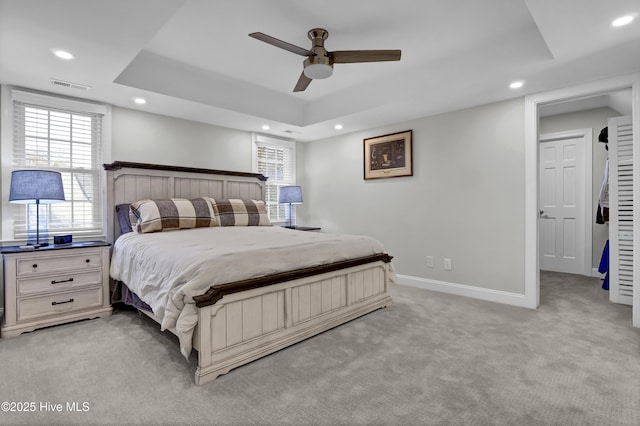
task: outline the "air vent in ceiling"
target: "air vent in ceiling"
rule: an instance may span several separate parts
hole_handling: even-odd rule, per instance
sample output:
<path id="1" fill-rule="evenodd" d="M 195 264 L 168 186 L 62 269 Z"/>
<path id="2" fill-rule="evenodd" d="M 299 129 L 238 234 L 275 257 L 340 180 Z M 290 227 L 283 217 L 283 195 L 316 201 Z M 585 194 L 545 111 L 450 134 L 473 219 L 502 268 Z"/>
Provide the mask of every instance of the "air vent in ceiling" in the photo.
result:
<path id="1" fill-rule="evenodd" d="M 85 91 L 88 91 L 90 88 L 90 86 L 83 85 L 81 84 L 68 82 L 52 78 L 50 80 L 52 85 L 69 88 Z"/>

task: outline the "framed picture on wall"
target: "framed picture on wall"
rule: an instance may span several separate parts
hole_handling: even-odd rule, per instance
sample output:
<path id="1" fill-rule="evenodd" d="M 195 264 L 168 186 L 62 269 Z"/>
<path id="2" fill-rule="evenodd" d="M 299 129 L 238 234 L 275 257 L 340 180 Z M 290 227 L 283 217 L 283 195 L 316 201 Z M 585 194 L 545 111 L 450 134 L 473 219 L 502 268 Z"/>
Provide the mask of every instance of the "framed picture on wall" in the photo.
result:
<path id="1" fill-rule="evenodd" d="M 402 132 L 370 138 L 364 139 L 364 180 L 407 176 L 412 176 L 412 130 L 408 130 Z"/>

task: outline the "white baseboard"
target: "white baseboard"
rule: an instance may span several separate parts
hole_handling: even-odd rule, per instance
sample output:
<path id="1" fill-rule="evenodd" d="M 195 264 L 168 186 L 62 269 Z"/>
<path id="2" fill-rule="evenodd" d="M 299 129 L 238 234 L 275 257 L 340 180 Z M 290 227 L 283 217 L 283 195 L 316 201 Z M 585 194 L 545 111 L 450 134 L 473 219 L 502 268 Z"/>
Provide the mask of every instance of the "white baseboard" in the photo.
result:
<path id="1" fill-rule="evenodd" d="M 395 281 L 399 284 L 450 294 L 478 299 L 527 308 L 532 308 L 527 302 L 524 294 L 513 293 L 490 289 L 429 279 L 398 274 Z"/>
<path id="2" fill-rule="evenodd" d="M 604 276 L 604 274 L 600 273 L 597 268 L 592 268 L 591 275 L 592 277 L 603 278 Z"/>

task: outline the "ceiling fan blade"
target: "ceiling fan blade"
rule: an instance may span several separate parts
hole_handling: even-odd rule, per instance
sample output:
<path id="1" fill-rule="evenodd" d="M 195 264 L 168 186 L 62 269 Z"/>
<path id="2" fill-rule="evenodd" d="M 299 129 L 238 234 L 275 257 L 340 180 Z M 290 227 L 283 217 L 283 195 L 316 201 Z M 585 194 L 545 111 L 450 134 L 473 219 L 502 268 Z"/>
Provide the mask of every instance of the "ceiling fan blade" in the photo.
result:
<path id="1" fill-rule="evenodd" d="M 304 91 L 308 86 L 311 82 L 313 80 L 309 78 L 304 74 L 304 70 L 303 70 L 295 87 L 293 91 L 296 92 Z"/>
<path id="2" fill-rule="evenodd" d="M 249 34 L 249 36 L 256 39 L 280 48 L 299 55 L 304 56 L 314 56 L 315 54 L 311 51 L 278 39 L 265 34 L 260 32 L 256 32 Z"/>
<path id="3" fill-rule="evenodd" d="M 401 50 L 351 50 L 349 51 L 336 51 L 327 53 L 333 60 L 334 63 L 352 63 L 367 62 L 390 61 L 398 61 L 401 57 Z"/>

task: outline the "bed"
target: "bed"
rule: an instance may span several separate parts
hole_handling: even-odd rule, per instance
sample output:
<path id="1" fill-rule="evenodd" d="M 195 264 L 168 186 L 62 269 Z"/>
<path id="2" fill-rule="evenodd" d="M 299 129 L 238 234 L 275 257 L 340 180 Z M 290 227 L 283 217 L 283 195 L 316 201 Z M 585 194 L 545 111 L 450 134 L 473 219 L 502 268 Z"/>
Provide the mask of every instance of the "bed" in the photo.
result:
<path id="1" fill-rule="evenodd" d="M 212 200 L 218 214 L 226 201 L 244 202 L 249 207 L 263 202 L 265 177 L 258 174 L 135 163 L 116 162 L 106 165 L 108 240 L 113 243 L 111 274 L 113 278 L 151 307 L 153 312 L 143 311 L 166 329 L 177 335 L 183 355 L 188 356 L 192 347 L 199 353 L 194 382 L 202 385 L 235 368 L 390 304 L 390 284 L 393 278 L 391 258 L 377 240 L 361 236 L 343 236 L 291 230 L 275 226 L 207 226 L 164 232 L 135 232 L 122 235 L 122 216 L 118 217 L 115 210 L 146 199 Z M 161 265 L 168 265 L 169 275 L 160 275 Z M 154 293 L 155 287 L 164 289 Z M 279 264 L 278 259 L 288 260 Z"/>

